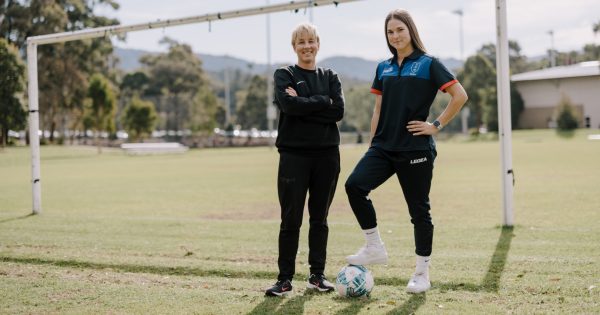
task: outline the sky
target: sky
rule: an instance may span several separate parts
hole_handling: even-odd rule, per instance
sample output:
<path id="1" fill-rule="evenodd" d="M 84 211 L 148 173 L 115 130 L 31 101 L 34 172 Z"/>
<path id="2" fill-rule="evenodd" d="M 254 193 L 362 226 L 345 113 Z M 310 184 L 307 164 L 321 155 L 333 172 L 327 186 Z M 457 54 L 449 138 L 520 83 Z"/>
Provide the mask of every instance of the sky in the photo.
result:
<path id="1" fill-rule="evenodd" d="M 390 56 L 384 37 L 384 20 L 388 12 L 397 8 L 407 9 L 412 15 L 428 53 L 440 58 L 461 58 L 459 16 L 452 12 L 458 9 L 463 10 L 464 57 L 474 54 L 483 44 L 496 42 L 495 23 L 495 0 L 409 0 L 403 1 L 381 0 L 363 0 L 354 2 L 314 8 L 312 14 L 312 22 L 317 26 L 321 41 L 321 46 L 318 58 L 322 59 L 333 56 L 346 56 L 359 57 L 371 60 L 383 60 Z M 554 48 L 560 51 L 580 50 L 586 44 L 593 43 L 600 44 L 600 34 L 594 36 L 592 25 L 600 21 L 600 0 L 506 0 L 508 37 L 519 42 L 523 54 L 530 57 L 544 55 L 551 46 L 553 36 Z M 153 51 L 165 51 L 167 47 L 158 43 L 164 35 L 190 45 L 195 52 L 216 55 L 227 55 L 265 64 L 268 59 L 267 48 L 266 15 L 260 15 L 219 21 L 181 26 L 129 33 L 125 42 L 114 40 L 115 46 Z M 120 7 L 117 11 L 107 8 L 97 8 L 97 14 L 118 18 L 123 25 L 142 23 L 223 12 L 288 2 L 279 0 L 119 0 Z M 298 23 L 309 21 L 311 14 L 306 10 L 301 10 L 296 13 L 289 11 L 270 14 L 271 63 L 290 63 L 296 59 L 290 43 L 291 31 Z"/>

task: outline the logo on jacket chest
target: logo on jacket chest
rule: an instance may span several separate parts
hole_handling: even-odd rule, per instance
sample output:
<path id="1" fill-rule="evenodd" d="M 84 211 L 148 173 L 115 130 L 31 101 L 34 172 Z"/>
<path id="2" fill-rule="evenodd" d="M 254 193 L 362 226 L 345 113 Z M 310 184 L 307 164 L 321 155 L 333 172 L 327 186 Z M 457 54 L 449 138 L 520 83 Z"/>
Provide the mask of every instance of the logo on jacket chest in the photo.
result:
<path id="1" fill-rule="evenodd" d="M 394 72 L 395 68 L 394 70 L 394 67 L 390 66 L 391 67 L 388 67 L 383 70 L 383 74 L 388 74 Z"/>
<path id="2" fill-rule="evenodd" d="M 394 65 L 389 65 L 385 67 L 384 67 L 382 72 L 381 73 L 379 78 L 382 79 L 385 77 L 394 77 L 398 75 L 398 68 L 393 66 Z"/>

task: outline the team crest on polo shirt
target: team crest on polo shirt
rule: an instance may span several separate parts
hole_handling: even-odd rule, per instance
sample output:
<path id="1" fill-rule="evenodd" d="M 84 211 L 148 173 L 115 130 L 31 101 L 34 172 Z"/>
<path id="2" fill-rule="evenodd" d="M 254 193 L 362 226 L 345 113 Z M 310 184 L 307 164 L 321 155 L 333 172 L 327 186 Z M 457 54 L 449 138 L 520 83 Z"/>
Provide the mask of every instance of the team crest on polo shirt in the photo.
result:
<path id="1" fill-rule="evenodd" d="M 411 65 L 409 75 L 412 76 L 416 76 L 418 73 L 419 67 L 420 69 L 421 63 L 417 61 Z"/>
<path id="2" fill-rule="evenodd" d="M 416 59 L 407 60 L 404 66 L 401 71 L 401 76 L 406 77 L 410 77 L 424 79 L 430 79 L 429 69 L 430 69 L 432 59 L 427 57 L 426 55 L 422 55 L 422 56 L 415 60 Z"/>

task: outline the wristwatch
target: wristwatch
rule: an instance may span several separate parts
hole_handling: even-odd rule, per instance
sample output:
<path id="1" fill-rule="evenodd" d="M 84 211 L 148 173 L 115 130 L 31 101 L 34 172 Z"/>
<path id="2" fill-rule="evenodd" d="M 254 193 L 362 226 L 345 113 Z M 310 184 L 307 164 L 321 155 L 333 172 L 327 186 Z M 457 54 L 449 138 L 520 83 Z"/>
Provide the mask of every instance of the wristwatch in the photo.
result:
<path id="1" fill-rule="evenodd" d="M 436 120 L 433 122 L 433 126 L 434 126 L 439 130 L 441 130 L 443 127 L 440 121 Z"/>

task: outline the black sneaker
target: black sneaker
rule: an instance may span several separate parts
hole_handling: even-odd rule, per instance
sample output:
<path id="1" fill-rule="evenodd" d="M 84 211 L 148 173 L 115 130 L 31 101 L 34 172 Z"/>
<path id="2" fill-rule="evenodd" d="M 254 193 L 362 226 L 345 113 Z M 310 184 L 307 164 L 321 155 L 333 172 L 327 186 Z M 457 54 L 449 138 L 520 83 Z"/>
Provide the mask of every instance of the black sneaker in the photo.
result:
<path id="1" fill-rule="evenodd" d="M 307 288 L 310 289 L 315 289 L 321 292 L 330 292 L 334 291 L 335 288 L 333 284 L 327 280 L 325 276 L 322 274 L 311 274 L 308 280 Z"/>
<path id="2" fill-rule="evenodd" d="M 292 290 L 293 288 L 290 280 L 278 280 L 273 286 L 265 291 L 265 295 L 268 296 L 281 296 L 289 294 Z"/>

